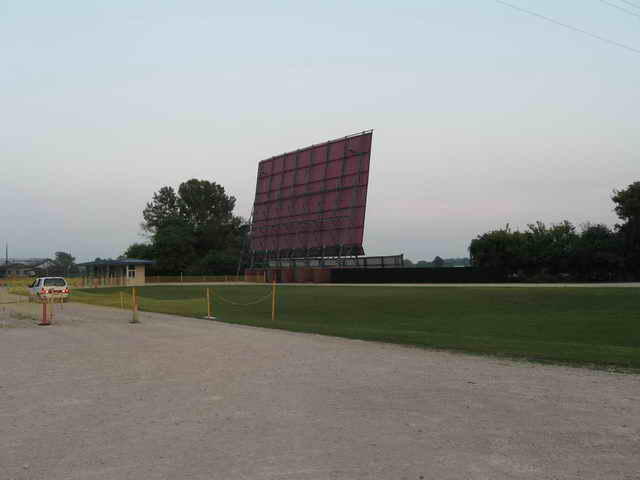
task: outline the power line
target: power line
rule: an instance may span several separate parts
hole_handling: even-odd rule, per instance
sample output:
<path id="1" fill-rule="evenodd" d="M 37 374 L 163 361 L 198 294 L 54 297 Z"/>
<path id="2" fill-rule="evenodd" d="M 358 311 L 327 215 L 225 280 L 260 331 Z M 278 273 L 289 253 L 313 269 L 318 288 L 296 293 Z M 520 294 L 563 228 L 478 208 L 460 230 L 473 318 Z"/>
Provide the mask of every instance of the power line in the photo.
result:
<path id="1" fill-rule="evenodd" d="M 606 0 L 599 0 L 603 3 L 619 10 L 635 17 L 640 19 L 640 14 L 637 13 L 626 8 L 625 8 L 613 3 Z"/>
<path id="2" fill-rule="evenodd" d="M 575 31 L 607 43 L 627 50 L 640 55 L 640 49 L 635 48 L 601 36 L 571 25 L 563 23 L 554 19 L 517 6 L 502 0 L 495 0 L 496 2 L 516 10 L 542 19 L 573 31 Z"/>
<path id="3" fill-rule="evenodd" d="M 627 0 L 620 0 L 620 1 L 633 7 L 636 8 L 640 9 L 640 5 L 639 5 Z"/>

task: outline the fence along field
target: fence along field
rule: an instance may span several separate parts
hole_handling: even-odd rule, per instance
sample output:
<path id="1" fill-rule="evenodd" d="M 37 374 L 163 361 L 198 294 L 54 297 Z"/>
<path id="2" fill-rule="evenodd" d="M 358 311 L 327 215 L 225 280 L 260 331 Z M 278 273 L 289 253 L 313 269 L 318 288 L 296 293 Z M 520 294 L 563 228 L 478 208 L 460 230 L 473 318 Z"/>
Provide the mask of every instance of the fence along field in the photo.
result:
<path id="1" fill-rule="evenodd" d="M 250 275 L 201 275 L 181 276 L 146 276 L 146 283 L 153 284 L 178 283 L 236 283 L 240 282 L 263 283 L 266 281 L 265 273 Z M 95 278 L 93 277 L 66 277 L 65 279 L 69 287 L 80 288 L 118 286 L 122 286 L 127 279 L 123 277 L 108 278 L 104 277 Z M 34 278 L 30 277 L 17 277 L 15 278 L 4 278 L 0 279 L 0 286 L 6 286 L 7 292 L 20 295 L 28 295 L 27 287 L 33 283 Z"/>
<path id="2" fill-rule="evenodd" d="M 272 321 L 270 285 L 211 285 L 213 314 L 218 321 L 359 339 L 388 342 L 542 361 L 640 370 L 640 324 L 639 320 L 640 290 L 633 288 L 553 288 L 435 287 L 431 288 L 409 287 L 405 288 L 377 286 L 316 288 L 278 285 L 277 290 L 276 318 Z M 139 310 L 201 318 L 207 315 L 206 286 L 170 286 L 136 287 Z M 71 298 L 75 301 L 114 307 L 121 307 L 120 292 L 129 292 L 128 287 L 73 290 Z"/>

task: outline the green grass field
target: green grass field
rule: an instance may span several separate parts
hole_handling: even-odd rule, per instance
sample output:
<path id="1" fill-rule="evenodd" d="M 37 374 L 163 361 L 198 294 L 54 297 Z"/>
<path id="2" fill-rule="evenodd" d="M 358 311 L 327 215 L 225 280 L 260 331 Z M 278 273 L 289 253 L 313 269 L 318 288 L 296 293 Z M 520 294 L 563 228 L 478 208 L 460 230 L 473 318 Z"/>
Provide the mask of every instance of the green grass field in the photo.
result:
<path id="1" fill-rule="evenodd" d="M 380 286 L 346 287 L 278 286 L 276 322 L 271 321 L 270 287 L 262 285 L 242 286 L 211 286 L 218 298 L 214 302 L 214 315 L 225 322 L 345 337 L 528 359 L 538 361 L 640 370 L 640 290 L 633 288 L 504 288 L 482 287 L 457 288 L 385 287 Z M 202 318 L 207 312 L 203 286 L 148 286 L 138 288 L 140 310 Z M 74 290 L 72 296 L 74 301 L 113 306 L 120 306 L 120 288 Z M 238 306 L 222 302 L 220 297 L 239 303 L 248 303 L 265 296 L 265 301 L 249 306 Z"/>

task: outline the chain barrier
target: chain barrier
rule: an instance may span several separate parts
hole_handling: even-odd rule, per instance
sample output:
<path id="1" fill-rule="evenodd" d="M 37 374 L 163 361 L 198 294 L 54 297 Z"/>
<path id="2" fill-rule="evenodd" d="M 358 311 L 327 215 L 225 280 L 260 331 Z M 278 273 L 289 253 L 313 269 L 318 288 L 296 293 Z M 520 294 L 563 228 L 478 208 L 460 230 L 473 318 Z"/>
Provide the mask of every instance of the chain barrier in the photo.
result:
<path id="1" fill-rule="evenodd" d="M 220 294 L 218 289 L 209 288 L 205 289 L 204 297 L 163 298 L 162 294 L 159 299 L 153 296 L 146 298 L 144 289 L 139 296 L 136 287 L 132 287 L 130 292 L 121 290 L 113 293 L 103 291 L 99 292 L 86 289 L 77 291 L 72 297 L 74 301 L 109 307 L 118 307 L 132 311 L 132 323 L 138 323 L 138 313 L 140 302 L 145 309 L 151 311 L 191 315 L 200 309 L 198 305 L 201 301 L 205 306 L 207 314 L 204 318 L 215 319 L 214 312 L 219 313 L 215 305 L 227 304 L 239 307 L 247 307 L 259 304 L 271 300 L 271 318 L 275 321 L 277 304 L 276 297 L 276 284 L 273 283 L 269 292 L 245 301 L 229 298 Z"/>
<path id="2" fill-rule="evenodd" d="M 226 303 L 236 306 L 249 306 L 257 304 L 262 302 L 272 297 L 272 293 L 270 292 L 268 293 L 264 296 L 246 303 L 240 303 L 227 299 L 221 295 L 217 292 L 216 293 L 216 299 L 219 299 Z"/>

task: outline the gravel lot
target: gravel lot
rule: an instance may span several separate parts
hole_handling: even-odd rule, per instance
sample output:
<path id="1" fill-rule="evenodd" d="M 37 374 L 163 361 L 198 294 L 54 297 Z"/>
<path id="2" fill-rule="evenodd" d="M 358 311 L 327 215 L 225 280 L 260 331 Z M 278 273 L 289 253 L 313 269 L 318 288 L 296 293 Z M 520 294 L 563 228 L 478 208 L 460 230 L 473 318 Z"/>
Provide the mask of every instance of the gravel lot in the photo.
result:
<path id="1" fill-rule="evenodd" d="M 596 479 L 638 479 L 640 470 L 640 376 L 533 364 L 225 324 L 166 315 L 141 313 L 141 325 L 128 324 L 129 312 L 73 303 L 55 307 L 54 327 L 37 327 L 28 317 L 9 322 L 0 331 L 0 479 L 255 479 Z M 38 314 L 38 305 L 18 305 L 23 315 Z M 0 318 L 9 317 L 8 305 Z"/>

